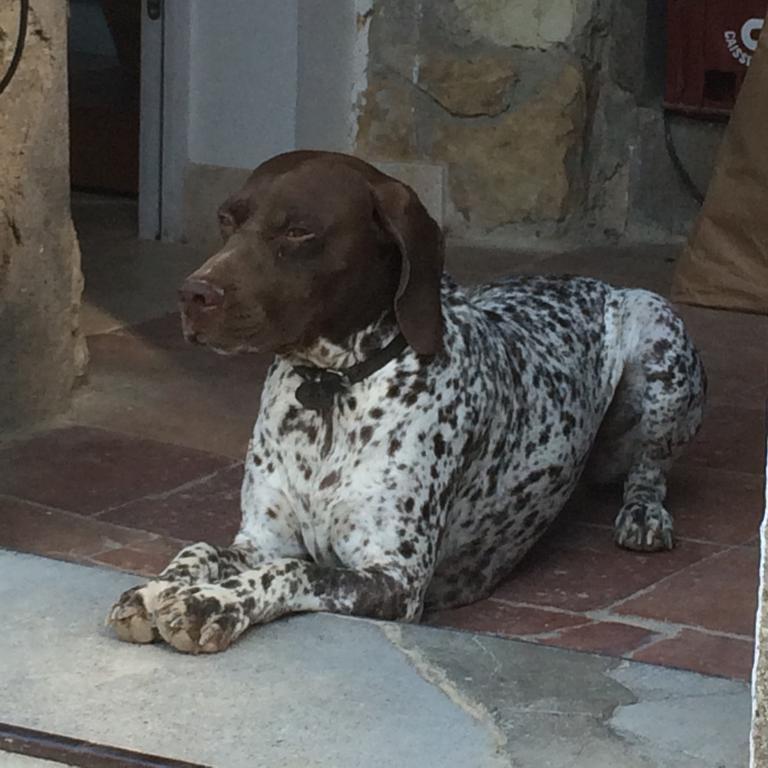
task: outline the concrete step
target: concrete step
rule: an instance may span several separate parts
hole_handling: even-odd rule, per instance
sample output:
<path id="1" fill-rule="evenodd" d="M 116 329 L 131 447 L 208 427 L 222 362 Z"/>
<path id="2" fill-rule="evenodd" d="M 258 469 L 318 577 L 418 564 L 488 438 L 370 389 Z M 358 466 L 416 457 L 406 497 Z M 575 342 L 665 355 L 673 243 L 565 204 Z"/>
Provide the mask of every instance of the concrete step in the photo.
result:
<path id="1" fill-rule="evenodd" d="M 0 722 L 174 759 L 224 768 L 307 766 L 401 768 L 527 766 L 570 766 L 574 768 L 735 768 L 746 765 L 750 696 L 746 685 L 733 681 L 479 635 L 321 615 L 295 617 L 252 630 L 224 655 L 188 657 L 161 645 L 135 646 L 118 643 L 102 624 L 110 603 L 136 580 L 133 576 L 0 550 L 0 599 L 6 624 L 0 638 Z M 21 758 L 0 751 L 0 765 L 25 765 Z"/>

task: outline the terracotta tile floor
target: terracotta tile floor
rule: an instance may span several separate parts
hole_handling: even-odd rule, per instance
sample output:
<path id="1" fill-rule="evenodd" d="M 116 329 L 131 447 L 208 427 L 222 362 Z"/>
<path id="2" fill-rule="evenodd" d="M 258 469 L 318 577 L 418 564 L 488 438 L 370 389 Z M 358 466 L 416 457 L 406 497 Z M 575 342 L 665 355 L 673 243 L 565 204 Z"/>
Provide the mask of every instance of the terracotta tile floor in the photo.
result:
<path id="1" fill-rule="evenodd" d="M 675 467 L 670 480 L 669 506 L 677 520 L 678 545 L 673 552 L 643 555 L 620 550 L 612 544 L 611 523 L 619 504 L 618 491 L 579 489 L 557 525 L 487 601 L 425 617 L 430 623 L 746 679 L 750 674 L 759 549 L 756 538 L 763 508 L 764 410 L 768 380 L 768 318 L 684 307 L 682 311 L 708 365 L 711 385 L 710 407 L 703 430 L 690 451 Z M 225 359 L 183 345 L 176 317 L 172 315 L 90 336 L 91 365 L 87 384 L 80 389 L 69 418 L 49 430 L 0 443 L 0 546 L 150 575 L 159 571 L 182 542 L 201 539 L 225 545 L 237 529 L 241 463 L 268 360 L 259 358 Z M 670 249 L 612 255 L 602 252 L 553 257 L 537 256 L 515 266 L 520 271 L 572 271 L 597 274 L 620 283 L 646 286 L 664 292 L 669 278 Z M 483 279 L 495 273 L 511 271 L 509 262 L 493 253 L 456 249 L 452 254 L 453 271 L 466 280 Z"/>

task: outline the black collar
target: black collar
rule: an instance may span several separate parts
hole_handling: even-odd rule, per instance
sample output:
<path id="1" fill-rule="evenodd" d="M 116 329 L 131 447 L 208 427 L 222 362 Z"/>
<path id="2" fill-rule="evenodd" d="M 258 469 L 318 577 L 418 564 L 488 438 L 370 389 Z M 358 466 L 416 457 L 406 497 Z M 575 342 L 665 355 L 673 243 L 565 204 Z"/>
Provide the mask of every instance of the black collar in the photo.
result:
<path id="1" fill-rule="evenodd" d="M 297 389 L 295 395 L 299 403 L 306 408 L 322 413 L 328 411 L 333 406 L 335 398 L 349 387 L 361 381 L 382 368 L 401 353 L 407 347 L 407 342 L 402 334 L 398 334 L 392 341 L 367 360 L 342 370 L 329 369 L 312 366 L 294 366 L 294 372 L 302 378 L 303 382 Z"/>

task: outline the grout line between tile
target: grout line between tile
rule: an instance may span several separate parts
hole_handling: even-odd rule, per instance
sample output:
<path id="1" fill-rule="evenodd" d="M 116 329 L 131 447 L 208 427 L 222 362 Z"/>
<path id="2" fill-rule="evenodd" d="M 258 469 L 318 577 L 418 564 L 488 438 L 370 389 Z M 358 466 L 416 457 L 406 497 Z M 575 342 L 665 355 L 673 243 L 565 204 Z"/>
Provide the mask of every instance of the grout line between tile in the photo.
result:
<path id="1" fill-rule="evenodd" d="M 670 640 L 677 638 L 682 630 L 678 629 L 676 631 L 664 633 L 655 632 L 651 630 L 652 634 L 647 639 L 643 641 L 635 648 L 631 651 L 628 652 L 628 658 L 634 658 L 635 654 L 639 653 L 648 648 L 660 642 Z"/>
<path id="2" fill-rule="evenodd" d="M 749 541 L 732 543 L 717 542 L 712 540 L 687 537 L 677 537 L 676 540 L 689 543 L 713 546 L 727 547 L 728 551 L 732 549 L 750 549 L 755 545 L 747 543 Z M 721 554 L 721 552 L 716 554 Z"/>
<path id="3" fill-rule="evenodd" d="M 148 494 L 144 496 L 135 498 L 129 500 L 100 510 L 89 516 L 95 519 L 98 519 L 105 514 L 113 512 L 135 503 L 143 501 L 162 501 L 176 493 L 192 489 L 199 485 L 214 479 L 220 474 L 228 471 L 243 463 L 240 461 L 232 461 L 232 463 L 218 469 L 206 475 L 195 478 L 171 489 L 154 494 Z"/>
<path id="4" fill-rule="evenodd" d="M 689 564 L 667 575 L 647 586 L 604 607 L 604 610 L 610 611 L 632 600 L 647 594 L 659 586 L 684 573 L 691 569 L 734 550 L 740 547 L 737 545 L 721 545 L 723 548 Z"/>
<path id="5" fill-rule="evenodd" d="M 545 632 L 524 634 L 518 636 L 532 642 L 539 642 L 543 640 L 556 639 L 560 636 L 561 633 L 571 630 L 590 626 L 594 624 L 594 622 L 585 616 L 585 621 L 578 624 L 561 627 L 557 629 Z"/>
<path id="6" fill-rule="evenodd" d="M 680 542 L 728 548 L 749 548 L 755 546 L 747 541 L 737 542 L 728 542 L 718 541 L 711 539 L 698 538 L 686 536 L 676 536 L 675 540 Z M 614 528 L 610 524 L 591 522 L 593 521 L 571 521 L 570 525 L 584 527 L 596 530 L 602 532 L 610 531 Z M 584 547 L 567 547 L 557 544 L 555 548 L 562 548 L 571 550 L 575 549 L 589 551 L 596 551 L 594 550 L 588 550 Z"/>
<path id="7" fill-rule="evenodd" d="M 572 611 L 558 607 L 538 604 L 529 602 L 509 600 L 492 596 L 489 600 L 510 606 L 541 610 L 568 615 L 576 617 L 586 615 L 582 612 Z"/>
<path id="8" fill-rule="evenodd" d="M 25 504 L 39 509 L 42 511 L 54 512 L 85 519 L 90 517 L 90 516 L 74 512 L 32 500 L 8 494 L 4 494 L 0 493 L 0 502 L 4 500 Z"/>
<path id="9" fill-rule="evenodd" d="M 668 635 L 671 629 L 675 635 L 685 629 L 712 636 L 744 641 L 754 643 L 755 636 L 712 629 L 697 625 L 655 619 L 627 614 L 614 614 L 606 609 L 604 610 L 591 611 L 584 614 L 596 621 L 607 621 L 638 626 L 655 632 L 661 635 Z"/>
<path id="10" fill-rule="evenodd" d="M 46 512 L 53 512 L 72 519 L 73 523 L 80 522 L 95 523 L 106 528 L 115 529 L 129 533 L 142 534 L 144 538 L 130 543 L 119 543 L 114 547 L 104 549 L 94 554 L 99 554 L 126 547 L 137 546 L 148 539 L 152 541 L 156 540 L 162 536 L 157 533 L 97 519 L 90 515 L 85 515 L 13 496 L 0 493 L 0 502 L 4 499 L 24 503 Z M 174 537 L 162 537 L 172 539 Z"/>
<path id="11" fill-rule="evenodd" d="M 690 630 L 716 637 L 720 637 L 754 643 L 754 636 L 711 629 L 700 626 L 654 619 L 628 614 L 613 614 L 609 608 L 597 609 L 581 612 L 577 612 L 555 607 L 524 602 L 518 602 L 492 597 L 488 600 L 501 603 L 513 607 L 520 607 L 556 613 L 576 617 L 583 617 L 592 622 L 607 622 L 624 624 L 641 627 L 667 638 L 671 632 L 674 636 L 684 629 Z M 563 627 L 558 631 L 564 631 L 574 627 Z"/>
<path id="12" fill-rule="evenodd" d="M 105 568 L 118 571 L 147 579 L 151 579 L 159 574 L 142 569 L 129 569 L 122 566 L 97 560 L 95 555 L 78 562 L 94 567 Z"/>
<path id="13" fill-rule="evenodd" d="M 128 549 L 139 552 L 146 552 L 143 546 L 146 541 L 136 541 L 138 542 L 122 544 L 116 547 L 109 547 L 87 555 L 91 558 L 99 557 L 117 551 Z M 149 540 L 153 543 L 160 541 L 178 547 L 179 550 L 191 542 L 174 537 L 157 534 L 141 529 L 128 529 L 149 534 L 152 538 Z"/>

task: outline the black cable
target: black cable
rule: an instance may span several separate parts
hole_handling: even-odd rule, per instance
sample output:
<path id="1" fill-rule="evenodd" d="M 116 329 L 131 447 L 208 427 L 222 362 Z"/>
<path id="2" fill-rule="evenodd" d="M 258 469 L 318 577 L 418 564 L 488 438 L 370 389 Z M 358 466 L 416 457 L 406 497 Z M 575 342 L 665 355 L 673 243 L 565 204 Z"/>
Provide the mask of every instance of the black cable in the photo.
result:
<path id="1" fill-rule="evenodd" d="M 0 81 L 0 94 L 4 91 L 13 78 L 21 58 L 23 52 L 27 29 L 29 8 L 29 0 L 20 0 L 20 8 L 19 25 L 16 46 L 10 63 L 6 72 Z"/>
<path id="2" fill-rule="evenodd" d="M 680 178 L 687 190 L 700 206 L 704 201 L 704 195 L 699 189 L 684 166 L 678 155 L 672 138 L 668 110 L 663 110 L 664 131 L 665 143 L 668 154 Z"/>

